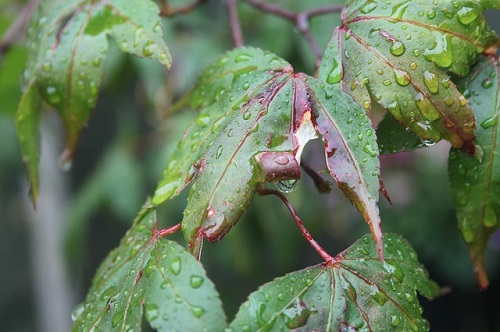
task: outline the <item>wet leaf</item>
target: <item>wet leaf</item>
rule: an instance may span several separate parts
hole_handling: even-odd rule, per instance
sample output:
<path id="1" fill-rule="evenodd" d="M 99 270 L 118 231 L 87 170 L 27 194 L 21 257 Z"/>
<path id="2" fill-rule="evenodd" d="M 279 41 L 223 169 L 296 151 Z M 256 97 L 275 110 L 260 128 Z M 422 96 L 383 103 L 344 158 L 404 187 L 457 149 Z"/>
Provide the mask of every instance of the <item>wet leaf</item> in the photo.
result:
<path id="1" fill-rule="evenodd" d="M 133 5 L 118 0 L 104 1 L 61 1 L 45 0 L 40 3 L 28 30 L 28 42 L 29 54 L 27 68 L 24 75 L 26 90 L 25 94 L 39 93 L 45 102 L 56 108 L 63 121 L 66 132 L 66 150 L 63 158 L 69 164 L 81 130 L 86 123 L 95 104 L 104 71 L 104 62 L 108 49 L 108 37 L 112 38 L 118 45 L 122 51 L 141 57 L 155 59 L 169 68 L 171 61 L 169 51 L 163 40 L 158 9 L 154 3 L 148 0 L 134 1 Z M 31 139 L 20 144 L 23 156 L 28 162 L 31 186 L 36 187 L 37 152 L 27 146 L 38 148 L 39 142 L 35 138 L 35 134 L 27 132 L 26 126 L 18 124 L 19 137 L 24 136 Z M 27 104 L 21 104 L 17 113 L 34 114 L 39 112 L 40 102 L 29 104 L 30 111 L 20 109 Z M 29 130 L 38 130 L 35 126 Z"/>
<path id="2" fill-rule="evenodd" d="M 367 235 L 336 257 L 336 261 L 327 265 L 322 264 L 288 274 L 262 286 L 259 290 L 251 294 L 229 326 L 235 331 L 265 331 L 291 329 L 298 331 L 428 331 L 429 325 L 422 317 L 422 309 L 418 303 L 417 292 L 428 298 L 436 297 L 438 290 L 437 285 L 428 279 L 427 273 L 417 259 L 416 253 L 407 242 L 398 235 L 386 234 L 384 243 L 385 259 L 384 265 L 379 261 L 371 239 Z"/>
<path id="3" fill-rule="evenodd" d="M 379 173 L 378 150 L 374 134 L 368 118 L 352 99 L 336 87 L 329 86 L 304 74 L 294 74 L 290 65 L 273 54 L 250 48 L 243 48 L 227 53 L 203 73 L 191 96 L 191 107 L 201 110 L 198 117 L 185 134 L 166 169 L 153 198 L 153 204 L 159 204 L 176 195 L 192 182 L 192 186 L 182 222 L 184 234 L 193 252 L 199 256 L 203 237 L 213 241 L 219 240 L 235 224 L 251 202 L 259 183 L 279 181 L 282 191 L 291 191 L 300 174 L 298 166 L 304 145 L 319 134 L 323 137 L 328 165 L 330 172 L 346 195 L 358 209 L 369 224 L 373 234 L 380 246 L 381 236 L 377 204 L 379 187 L 378 177 Z"/>
<path id="4" fill-rule="evenodd" d="M 140 213 L 131 230 L 128 231 L 118 248 L 111 252 L 99 268 L 85 301 L 75 309 L 73 316 L 74 322 L 73 331 L 118 331 L 141 330 L 143 315 L 154 329 L 160 331 L 205 331 L 209 327 L 221 331 L 226 325 L 222 305 L 213 284 L 207 277 L 201 265 L 195 258 L 176 243 L 159 237 L 156 228 L 155 212 L 147 208 Z"/>
<path id="5" fill-rule="evenodd" d="M 473 68 L 469 76 L 460 81 L 459 85 L 464 91 L 464 95 L 470 96 L 469 101 L 476 115 L 477 123 L 476 154 L 471 156 L 455 149 L 450 150 L 449 163 L 449 175 L 457 212 L 458 223 L 463 236 L 468 246 L 478 280 L 482 288 L 487 288 L 488 280 L 484 263 L 485 253 L 490 236 L 499 227 L 500 211 L 500 162 L 498 158 L 500 151 L 500 128 L 499 124 L 500 110 L 500 66 L 497 58 L 490 57 L 482 58 L 480 63 Z"/>
<path id="6" fill-rule="evenodd" d="M 449 140 L 453 146 L 472 153 L 475 123 L 473 114 L 464 96 L 460 94 L 451 80 L 449 74 L 466 75 L 479 54 L 489 47 L 497 38 L 488 26 L 482 14 L 484 8 L 476 1 L 435 1 L 431 3 L 414 1 L 398 0 L 389 6 L 383 1 L 365 1 L 358 0 L 349 2 L 342 14 L 343 25 L 336 29 L 324 55 L 320 71 L 320 78 L 330 84 L 340 83 L 343 90 L 352 95 L 357 102 L 368 110 L 376 102 L 389 111 L 400 124 L 416 133 L 421 140 L 437 142 L 442 139 Z"/>

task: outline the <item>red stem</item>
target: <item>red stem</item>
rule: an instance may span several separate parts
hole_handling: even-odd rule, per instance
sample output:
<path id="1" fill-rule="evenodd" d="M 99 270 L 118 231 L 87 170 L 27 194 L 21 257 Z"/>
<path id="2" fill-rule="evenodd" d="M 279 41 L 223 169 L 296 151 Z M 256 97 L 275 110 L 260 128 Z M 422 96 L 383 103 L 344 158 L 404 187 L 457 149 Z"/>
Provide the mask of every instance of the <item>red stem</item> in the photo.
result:
<path id="1" fill-rule="evenodd" d="M 270 195 L 274 195 L 281 199 L 281 200 L 286 206 L 290 212 L 296 223 L 300 231 L 305 238 L 309 243 L 323 259 L 326 263 L 332 263 L 335 259 L 325 251 L 312 237 L 304 225 L 291 204 L 283 194 L 275 190 L 269 189 L 261 185 L 257 190 L 259 194 L 263 196 Z"/>
<path id="2" fill-rule="evenodd" d="M 173 7 L 168 4 L 168 0 L 161 0 L 160 3 L 160 16 L 168 17 L 172 17 L 177 15 L 190 13 L 191 11 L 203 3 L 207 1 L 205 0 L 195 0 L 190 4 L 178 7 Z"/>
<path id="3" fill-rule="evenodd" d="M 182 223 L 182 222 L 179 223 L 169 228 L 159 230 L 155 230 L 155 234 L 159 237 L 165 237 L 174 233 L 175 233 L 181 229 Z"/>
<path id="4" fill-rule="evenodd" d="M 226 0 L 231 29 L 233 41 L 235 47 L 239 47 L 243 46 L 243 37 L 241 29 L 241 25 L 239 20 L 238 13 L 236 7 L 236 0 Z"/>

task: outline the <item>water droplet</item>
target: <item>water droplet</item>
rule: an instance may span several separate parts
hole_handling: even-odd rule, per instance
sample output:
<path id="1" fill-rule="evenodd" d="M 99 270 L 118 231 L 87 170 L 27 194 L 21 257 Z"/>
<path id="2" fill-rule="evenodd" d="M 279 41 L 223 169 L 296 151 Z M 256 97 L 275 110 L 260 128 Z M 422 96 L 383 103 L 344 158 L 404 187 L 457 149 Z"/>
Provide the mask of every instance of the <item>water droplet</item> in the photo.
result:
<path id="1" fill-rule="evenodd" d="M 60 103 L 61 102 L 61 98 L 58 92 L 56 87 L 52 86 L 48 86 L 46 89 L 46 98 L 49 103 L 53 105 L 56 105 Z"/>
<path id="2" fill-rule="evenodd" d="M 377 69 L 376 72 L 378 75 L 382 75 L 383 73 L 384 72 L 380 69 Z"/>
<path id="3" fill-rule="evenodd" d="M 144 306 L 146 319 L 150 322 L 151 322 L 157 319 L 158 317 L 159 312 L 159 308 L 156 304 L 152 303 L 146 303 L 145 306 Z"/>
<path id="4" fill-rule="evenodd" d="M 199 318 L 205 313 L 205 309 L 199 306 L 193 306 L 192 304 L 191 309 L 191 310 L 196 317 Z"/>
<path id="5" fill-rule="evenodd" d="M 279 301 L 283 301 L 285 298 L 284 294 L 282 293 L 278 293 L 277 297 Z"/>
<path id="6" fill-rule="evenodd" d="M 365 109 L 369 109 L 371 105 L 371 101 L 366 100 L 363 102 L 363 106 Z"/>
<path id="7" fill-rule="evenodd" d="M 497 124 L 498 115 L 496 114 L 491 117 L 488 118 L 481 122 L 481 127 L 485 129 L 487 129 L 496 126 Z"/>
<path id="8" fill-rule="evenodd" d="M 285 180 L 276 182 L 276 184 L 278 188 L 279 191 L 286 194 L 291 192 L 295 189 L 298 184 L 298 180 L 297 180 L 291 179 L 293 180 Z"/>
<path id="9" fill-rule="evenodd" d="M 250 54 L 240 53 L 242 54 L 238 54 L 235 58 L 235 61 L 236 63 L 248 61 L 248 60 L 252 59 L 252 56 Z"/>
<path id="10" fill-rule="evenodd" d="M 394 41 L 390 49 L 391 54 L 395 56 L 400 56 L 406 51 L 405 45 L 398 41 Z"/>
<path id="11" fill-rule="evenodd" d="M 476 20 L 480 13 L 479 11 L 474 8 L 467 7 L 463 6 L 457 13 L 457 15 L 459 22 L 465 25 L 469 25 L 471 23 L 475 20 Z"/>
<path id="12" fill-rule="evenodd" d="M 397 83 L 402 86 L 406 86 L 410 84 L 411 77 L 410 76 L 406 71 L 398 70 L 399 69 L 395 69 L 393 70 L 394 74 L 394 77 Z"/>
<path id="13" fill-rule="evenodd" d="M 221 157 L 223 150 L 223 146 L 221 146 L 223 145 L 219 146 L 216 152 L 216 159 L 219 159 Z"/>
<path id="14" fill-rule="evenodd" d="M 485 78 L 487 79 L 483 80 L 481 84 L 483 88 L 487 89 L 493 86 L 493 81 L 489 78 Z"/>
<path id="15" fill-rule="evenodd" d="M 451 37 L 447 34 L 442 34 L 441 32 L 433 31 L 433 35 L 435 40 L 435 46 L 431 49 L 426 49 L 423 54 L 426 60 L 431 61 L 437 64 L 438 66 L 446 68 L 451 66 L 453 62 L 453 55 L 451 45 Z"/>
<path id="16" fill-rule="evenodd" d="M 415 98 L 415 102 L 417 106 L 420 110 L 423 116 L 427 118 L 428 120 L 433 121 L 441 117 L 441 116 L 438 110 L 425 95 L 419 92 Z"/>
<path id="17" fill-rule="evenodd" d="M 389 80 L 387 79 L 382 82 L 384 86 L 388 86 L 392 84 L 393 83 Z"/>
<path id="18" fill-rule="evenodd" d="M 424 70 L 424 82 L 427 87 L 431 93 L 435 94 L 439 92 L 439 81 L 438 76 L 433 73 L 426 70 L 425 72 Z"/>
<path id="19" fill-rule="evenodd" d="M 250 119 L 251 115 L 251 112 L 247 110 L 247 112 L 246 110 L 243 114 L 243 119 L 246 120 Z"/>
<path id="20" fill-rule="evenodd" d="M 446 97 L 444 101 L 446 106 L 450 107 L 455 103 L 455 99 L 453 97 L 449 96 L 447 97 Z"/>
<path id="21" fill-rule="evenodd" d="M 411 62 L 409 65 L 410 69 L 414 70 L 415 69 L 417 68 L 417 63 L 415 62 Z"/>
<path id="22" fill-rule="evenodd" d="M 50 72 L 52 68 L 52 66 L 51 62 L 47 61 L 42 65 L 42 69 L 46 72 Z"/>
<path id="23" fill-rule="evenodd" d="M 397 327 L 399 324 L 401 320 L 399 316 L 393 315 L 391 315 L 391 325 L 395 327 Z"/>
<path id="24" fill-rule="evenodd" d="M 460 106 L 464 107 L 465 106 L 467 105 L 467 99 L 463 96 L 461 95 L 458 97 Z"/>
<path id="25" fill-rule="evenodd" d="M 381 306 L 382 306 L 388 301 L 388 297 L 383 293 L 374 287 L 374 291 L 371 295 L 372 298 Z"/>
<path id="26" fill-rule="evenodd" d="M 497 216 L 495 211 L 491 204 L 487 204 L 485 208 L 484 214 L 483 225 L 486 227 L 493 227 L 497 225 Z"/>
<path id="27" fill-rule="evenodd" d="M 203 128 L 207 126 L 210 121 L 210 116 L 207 114 L 202 113 L 197 117 L 196 122 L 197 125 Z"/>
<path id="28" fill-rule="evenodd" d="M 364 152 L 368 153 L 371 157 L 375 157 L 379 154 L 377 152 L 368 141 L 363 148 Z"/>
<path id="29" fill-rule="evenodd" d="M 180 257 L 175 257 L 170 264 L 170 270 L 173 274 L 177 275 L 180 273 L 181 269 L 181 262 Z"/>
<path id="30" fill-rule="evenodd" d="M 430 19 L 433 19 L 436 15 L 436 13 L 434 9 L 430 9 L 427 13 L 427 17 Z"/>
<path id="31" fill-rule="evenodd" d="M 367 14 L 371 12 L 376 9 L 378 4 L 374 2 L 367 2 L 366 4 L 362 6 L 360 10 L 362 14 Z"/>
<path id="32" fill-rule="evenodd" d="M 304 303 L 297 298 L 296 301 L 284 310 L 283 313 L 285 320 L 285 324 L 288 328 L 292 329 L 296 329 L 305 325 L 307 322 L 312 312 L 306 308 Z"/>
<path id="33" fill-rule="evenodd" d="M 399 263 L 386 261 L 383 266 L 385 270 L 399 282 L 402 282 L 405 276 L 404 273 L 403 269 L 397 264 Z"/>
<path id="34" fill-rule="evenodd" d="M 246 90 L 250 87 L 250 83 L 249 82 L 245 82 L 242 87 L 244 89 L 242 90 Z"/>
<path id="35" fill-rule="evenodd" d="M 198 288 L 202 285 L 204 281 L 203 277 L 195 275 L 192 275 L 190 278 L 190 286 L 193 288 Z"/>
<path id="36" fill-rule="evenodd" d="M 142 55 L 145 57 L 150 57 L 154 54 L 154 50 L 156 47 L 156 45 L 151 41 L 147 41 L 144 46 L 142 50 Z"/>
<path id="37" fill-rule="evenodd" d="M 332 69 L 330 73 L 328 74 L 327 79 L 327 83 L 330 84 L 334 84 L 340 82 L 341 78 L 341 74 L 340 67 L 338 63 L 335 59 L 332 59 Z"/>

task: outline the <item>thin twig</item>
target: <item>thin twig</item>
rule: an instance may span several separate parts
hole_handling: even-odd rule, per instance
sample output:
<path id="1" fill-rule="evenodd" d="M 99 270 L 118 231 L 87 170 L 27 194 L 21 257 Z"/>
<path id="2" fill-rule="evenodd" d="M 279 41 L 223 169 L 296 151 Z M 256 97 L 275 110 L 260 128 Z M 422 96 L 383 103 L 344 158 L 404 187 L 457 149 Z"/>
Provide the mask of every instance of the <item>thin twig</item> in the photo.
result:
<path id="1" fill-rule="evenodd" d="M 236 0 L 227 0 L 226 2 L 227 6 L 230 23 L 233 41 L 235 47 L 239 47 L 243 46 L 243 38 L 237 10 L 236 5 Z"/>
<path id="2" fill-rule="evenodd" d="M 321 60 L 323 54 L 318 44 L 310 31 L 309 22 L 313 17 L 327 14 L 335 12 L 339 12 L 343 9 L 344 5 L 332 5 L 314 9 L 300 12 L 293 12 L 270 3 L 266 3 L 259 0 L 244 0 L 250 5 L 266 13 L 281 17 L 290 21 L 295 25 L 307 42 L 316 58 L 316 61 L 314 71 L 318 70 Z"/>
<path id="3" fill-rule="evenodd" d="M 2 60 L 3 56 L 15 41 L 19 39 L 25 32 L 28 21 L 37 5 L 40 0 L 31 0 L 23 9 L 16 19 L 13 23 L 5 33 L 0 41 L 0 61 Z"/>
<path id="4" fill-rule="evenodd" d="M 269 189 L 263 186 L 259 186 L 257 190 L 258 193 L 263 196 L 270 195 L 274 195 L 281 199 L 281 201 L 285 204 L 295 221 L 300 231 L 305 238 L 309 243 L 315 250 L 323 259 L 327 263 L 331 263 L 336 260 L 330 255 L 315 241 L 307 230 L 302 222 L 291 204 L 283 194 L 275 190 Z"/>
<path id="5" fill-rule="evenodd" d="M 319 175 L 308 163 L 303 160 L 301 160 L 301 167 L 306 173 L 313 181 L 315 185 L 315 186 L 320 193 L 327 193 L 331 191 L 333 186 L 332 183 L 326 180 Z"/>
<path id="6" fill-rule="evenodd" d="M 177 7 L 173 7 L 168 4 L 168 0 L 161 0 L 160 3 L 160 16 L 167 17 L 171 17 L 183 14 L 187 14 L 189 13 L 197 7 L 206 2 L 208 0 L 195 0 L 190 4 L 182 6 Z"/>

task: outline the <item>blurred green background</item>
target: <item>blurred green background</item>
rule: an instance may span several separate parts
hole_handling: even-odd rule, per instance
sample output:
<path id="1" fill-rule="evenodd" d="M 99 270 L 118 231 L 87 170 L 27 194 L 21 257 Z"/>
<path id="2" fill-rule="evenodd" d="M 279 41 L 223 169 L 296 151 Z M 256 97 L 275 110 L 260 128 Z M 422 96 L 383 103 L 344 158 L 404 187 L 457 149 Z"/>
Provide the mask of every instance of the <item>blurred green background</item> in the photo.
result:
<path id="1" fill-rule="evenodd" d="M 15 135 L 14 116 L 20 96 L 20 78 L 26 59 L 26 51 L 21 37 L 0 59 L 0 331 L 67 331 L 71 325 L 71 309 L 83 299 L 98 265 L 110 250 L 116 246 L 145 199 L 152 193 L 177 139 L 195 115 L 189 111 L 169 114 L 169 106 L 192 86 L 199 71 L 224 51 L 232 48 L 225 9 L 221 1 L 212 1 L 191 13 L 164 21 L 164 35 L 175 61 L 168 75 L 160 65 L 121 54 L 113 46 L 109 54 L 104 84 L 97 106 L 88 126 L 83 132 L 71 171 L 63 173 L 56 162 L 63 147 L 61 125 L 53 111 L 46 108 L 42 128 L 41 195 L 37 212 L 33 211 L 28 198 L 28 186 Z M 401 233 L 412 243 L 430 274 L 447 292 L 434 301 L 423 301 L 424 315 L 431 323 L 431 331 L 500 331 L 500 234 L 493 235 L 487 259 L 491 282 L 489 290 L 480 292 L 474 277 L 466 248 L 457 228 L 446 169 L 448 144 L 444 142 L 420 151 L 382 157 L 383 178 L 393 201 L 392 207 L 382 199 L 381 210 L 384 231 Z M 256 197 L 241 221 L 219 244 L 205 243 L 202 260 L 219 290 L 230 320 L 247 295 L 261 284 L 283 274 L 320 262 L 320 258 L 301 236 L 290 215 L 276 197 Z M 369 230 L 360 216 L 337 189 L 326 195 L 317 193 L 310 179 L 304 176 L 296 190 L 288 196 L 313 236 L 332 254 L 338 253 Z M 296 70 L 311 73 L 315 58 L 302 38 L 289 22 L 263 14 L 243 4 L 240 12 L 246 44 L 267 49 L 290 61 Z M 0 0 L 0 36 L 4 34 L 27 3 L 19 0 Z M 337 13 L 313 19 L 312 30 L 321 47 L 325 46 L 333 28 L 339 23 Z M 161 208 L 160 221 L 165 227 L 181 221 L 186 195 L 182 195 Z M 275 2 L 295 10 L 318 7 L 337 1 L 319 0 L 313 1 L 284 0 Z M 315 170 L 325 168 L 320 143 L 316 142 L 308 146 L 306 154 Z M 498 12 L 488 14 L 492 27 L 500 31 Z M 183 4 L 187 1 L 177 0 L 171 4 Z"/>

